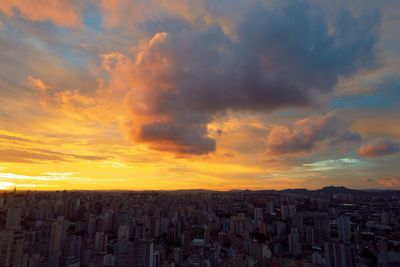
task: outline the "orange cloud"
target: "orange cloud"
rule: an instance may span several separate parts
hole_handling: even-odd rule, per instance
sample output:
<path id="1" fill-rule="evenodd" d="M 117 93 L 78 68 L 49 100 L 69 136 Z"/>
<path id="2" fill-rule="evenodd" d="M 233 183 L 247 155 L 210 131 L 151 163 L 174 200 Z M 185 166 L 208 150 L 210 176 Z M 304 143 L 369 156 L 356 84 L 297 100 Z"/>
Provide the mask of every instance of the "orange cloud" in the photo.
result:
<path id="1" fill-rule="evenodd" d="M 400 151 L 400 145 L 392 142 L 391 141 L 380 138 L 379 138 L 361 146 L 359 150 L 359 155 L 365 157 L 373 158 L 378 157 L 380 157 L 396 153 L 396 152 Z"/>
<path id="2" fill-rule="evenodd" d="M 180 154 L 206 154 L 215 150 L 215 140 L 209 138 L 206 125 L 210 120 L 208 115 L 169 111 L 167 107 L 162 107 L 166 95 L 173 94 L 176 89 L 176 78 L 180 71 L 175 64 L 177 59 L 174 54 L 163 51 L 165 45 L 169 45 L 167 33 L 161 32 L 154 35 L 147 43 L 142 45 L 135 62 L 121 53 L 115 52 L 103 56 L 103 67 L 111 76 L 107 86 L 116 96 L 112 97 L 121 103 L 125 103 L 129 110 L 125 118 L 124 126 L 133 140 L 147 144 L 153 149 L 165 151 L 170 151 Z"/>
<path id="3" fill-rule="evenodd" d="M 50 21 L 61 26 L 72 27 L 77 27 L 81 25 L 81 20 L 79 12 L 76 5 L 72 1 L 68 0 L 54 0 L 50 1 L 46 0 L 37 0 L 33 1 L 27 0 L 7 0 L 0 2 L 0 11 L 8 16 L 12 16 L 19 15 L 29 20 L 36 21 Z"/>
<path id="4" fill-rule="evenodd" d="M 48 85 L 45 84 L 42 80 L 37 78 L 33 78 L 32 76 L 28 76 L 28 84 L 35 89 L 43 93 L 47 91 L 49 89 Z"/>
<path id="5" fill-rule="evenodd" d="M 377 183 L 385 187 L 399 187 L 400 185 L 400 177 L 387 177 L 383 178 L 379 178 L 377 181 Z"/>

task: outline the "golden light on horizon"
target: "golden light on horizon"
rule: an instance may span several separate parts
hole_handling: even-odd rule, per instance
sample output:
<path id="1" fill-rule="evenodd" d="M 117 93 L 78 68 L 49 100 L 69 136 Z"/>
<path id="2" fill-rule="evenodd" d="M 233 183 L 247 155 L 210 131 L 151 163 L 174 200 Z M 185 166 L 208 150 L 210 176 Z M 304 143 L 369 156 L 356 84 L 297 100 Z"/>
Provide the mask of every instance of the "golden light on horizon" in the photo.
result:
<path id="1" fill-rule="evenodd" d="M 400 132 L 398 125 L 400 95 L 398 91 L 400 63 L 397 57 L 400 39 L 394 32 L 400 25 L 393 14 L 398 4 L 364 6 L 367 11 L 359 13 L 353 5 L 342 2 L 334 7 L 321 3 L 301 4 L 289 1 L 281 4 L 252 1 L 239 1 L 234 4 L 200 1 L 132 1 L 81 1 L 55 1 L 53 6 L 44 1 L 5 1 L 0 2 L 0 189 L 4 190 L 15 185 L 19 188 L 40 190 L 107 189 L 151 190 L 156 189 L 281 189 L 289 187 L 317 188 L 327 185 L 346 185 L 352 187 L 387 187 L 399 181 Z M 336 8 L 347 12 L 333 12 Z M 389 184 L 385 178 L 391 177 Z"/>
<path id="2" fill-rule="evenodd" d="M 8 182 L 0 182 L 0 190 L 6 190 L 13 189 L 15 185 L 14 183 Z"/>

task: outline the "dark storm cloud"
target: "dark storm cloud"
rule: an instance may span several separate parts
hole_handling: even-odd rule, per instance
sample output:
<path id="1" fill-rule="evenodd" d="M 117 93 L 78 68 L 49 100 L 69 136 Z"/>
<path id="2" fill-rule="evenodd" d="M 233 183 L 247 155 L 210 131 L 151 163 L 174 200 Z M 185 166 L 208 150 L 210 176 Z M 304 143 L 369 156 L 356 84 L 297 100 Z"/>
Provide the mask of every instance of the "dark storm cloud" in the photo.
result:
<path id="1" fill-rule="evenodd" d="M 280 8 L 257 6 L 245 17 L 235 33 L 236 37 L 228 38 L 218 26 L 213 26 L 203 31 L 185 28 L 165 33 L 151 41 L 148 48 L 140 54 L 140 61 L 134 65 L 136 75 L 147 76 L 151 82 L 145 82 L 147 106 L 146 112 L 155 117 L 154 121 L 144 123 L 139 131 L 139 139 L 149 142 L 168 143 L 170 148 L 180 153 L 189 153 L 200 154 L 215 151 L 215 141 L 207 136 L 206 126 L 214 114 L 232 110 L 251 110 L 266 111 L 283 107 L 308 106 L 316 102 L 319 96 L 329 93 L 336 84 L 339 76 L 350 76 L 361 68 L 374 67 L 374 46 L 378 37 L 376 31 L 380 19 L 376 12 L 363 12 L 356 17 L 346 9 L 339 9 L 334 17 L 330 17 L 322 11 L 303 2 L 292 1 Z M 310 150 L 313 144 L 305 144 L 299 150 Z M 187 119 L 183 121 L 178 118 L 183 112 Z M 199 113 L 205 118 L 201 120 L 195 120 Z M 169 118 L 160 122 L 159 116 L 165 116 Z M 192 114 L 193 121 L 189 122 Z M 323 132 L 332 130 L 328 128 Z"/>
<path id="2" fill-rule="evenodd" d="M 215 150 L 215 140 L 211 139 L 206 136 L 207 132 L 206 128 L 197 126 L 194 127 L 178 125 L 173 125 L 164 123 L 145 124 L 141 129 L 141 135 L 144 141 L 159 143 L 152 147 L 161 150 L 170 150 L 185 154 L 203 154 Z"/>

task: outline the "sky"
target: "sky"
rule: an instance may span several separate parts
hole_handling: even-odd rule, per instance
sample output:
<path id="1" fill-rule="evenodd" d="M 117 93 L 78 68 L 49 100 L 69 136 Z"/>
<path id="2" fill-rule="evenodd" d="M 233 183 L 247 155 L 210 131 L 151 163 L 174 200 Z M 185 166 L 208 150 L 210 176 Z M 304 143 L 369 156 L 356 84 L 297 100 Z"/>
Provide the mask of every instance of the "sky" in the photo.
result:
<path id="1" fill-rule="evenodd" d="M 257 0 L 85 0 L 5 0 L 0 2 L 0 190 L 15 188 L 19 190 L 136 190 L 211 189 L 215 190 L 248 189 L 320 188 L 329 185 L 362 188 L 400 189 L 400 10 L 400 2 L 395 0 L 336 0 L 278 0 L 261 1 Z"/>

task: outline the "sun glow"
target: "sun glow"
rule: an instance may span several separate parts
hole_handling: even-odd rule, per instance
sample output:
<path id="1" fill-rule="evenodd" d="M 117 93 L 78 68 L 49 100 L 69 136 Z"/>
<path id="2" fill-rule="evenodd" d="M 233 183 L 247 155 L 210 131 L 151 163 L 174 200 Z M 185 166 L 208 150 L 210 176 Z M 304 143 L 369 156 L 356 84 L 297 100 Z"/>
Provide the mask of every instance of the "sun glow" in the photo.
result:
<path id="1" fill-rule="evenodd" d="M 14 183 L 10 182 L 0 182 L 0 190 L 5 190 L 12 189 L 15 185 Z"/>

